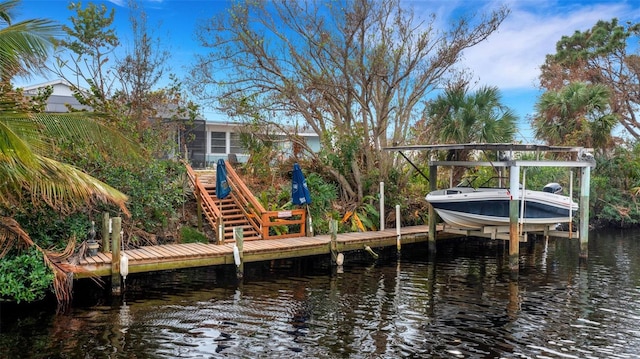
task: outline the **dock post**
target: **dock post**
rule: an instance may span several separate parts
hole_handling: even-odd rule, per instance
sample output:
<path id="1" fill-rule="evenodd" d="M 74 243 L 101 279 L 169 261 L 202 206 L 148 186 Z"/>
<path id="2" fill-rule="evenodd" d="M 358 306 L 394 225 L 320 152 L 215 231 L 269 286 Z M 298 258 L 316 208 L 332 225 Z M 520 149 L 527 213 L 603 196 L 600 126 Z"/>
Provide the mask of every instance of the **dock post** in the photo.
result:
<path id="1" fill-rule="evenodd" d="M 101 236 L 102 234 L 102 253 L 106 253 L 111 251 L 110 246 L 110 242 L 111 240 L 109 234 L 110 236 L 110 217 L 108 212 L 103 212 L 102 227 Z"/>
<path id="2" fill-rule="evenodd" d="M 120 269 L 121 255 L 120 251 L 122 238 L 121 237 L 121 217 L 114 217 L 112 220 L 112 249 L 111 272 L 111 279 L 112 295 L 121 295 L 121 280 Z"/>
<path id="3" fill-rule="evenodd" d="M 237 267 L 237 278 L 242 280 L 244 271 L 243 248 L 243 227 L 233 227 L 233 234 L 235 242 L 234 247 L 234 257 L 235 263 Z M 237 251 L 237 259 L 236 256 L 236 249 Z"/>
<path id="4" fill-rule="evenodd" d="M 588 256 L 588 241 L 589 219 L 589 208 L 590 186 L 590 167 L 584 167 L 581 171 L 581 179 L 580 202 L 579 204 L 580 208 L 580 222 L 579 227 L 580 249 L 580 257 L 586 259 Z"/>
<path id="5" fill-rule="evenodd" d="M 224 244 L 224 224 L 222 218 L 218 218 L 216 219 L 217 227 L 217 234 L 216 243 L 219 244 Z"/>
<path id="6" fill-rule="evenodd" d="M 396 240 L 397 248 L 397 252 L 400 253 L 401 251 L 401 220 L 400 205 L 396 205 L 396 228 L 397 242 Z"/>
<path id="7" fill-rule="evenodd" d="M 329 222 L 330 240 L 330 245 L 331 259 L 332 265 L 336 265 L 337 263 L 337 255 L 338 257 L 337 248 L 337 234 L 338 224 L 337 220 L 333 219 L 332 218 Z"/>
<path id="8" fill-rule="evenodd" d="M 428 203 L 428 216 L 429 214 L 428 222 L 429 226 L 428 239 L 428 248 L 430 254 L 436 254 L 436 214 L 434 209 L 432 205 Z M 429 179 L 430 191 L 434 191 L 437 190 L 437 166 L 431 164 L 429 172 Z"/>
<path id="9" fill-rule="evenodd" d="M 384 182 L 380 182 L 380 225 L 379 230 L 382 231 L 385 229 L 385 223 L 384 202 Z"/>
<path id="10" fill-rule="evenodd" d="M 519 244 L 518 221 L 519 200 L 520 196 L 519 181 L 519 174 L 520 170 L 519 166 L 510 166 L 510 188 L 511 198 L 509 204 L 509 216 L 510 220 L 509 239 L 509 266 L 512 272 L 518 271 L 519 267 Z"/>

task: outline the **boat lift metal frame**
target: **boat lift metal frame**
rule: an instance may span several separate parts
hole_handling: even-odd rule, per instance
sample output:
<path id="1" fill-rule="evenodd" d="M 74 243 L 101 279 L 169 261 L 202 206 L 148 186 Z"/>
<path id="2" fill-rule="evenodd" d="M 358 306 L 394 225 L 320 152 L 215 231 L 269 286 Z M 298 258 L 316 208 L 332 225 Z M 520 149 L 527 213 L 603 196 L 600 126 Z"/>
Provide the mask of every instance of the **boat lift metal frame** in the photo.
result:
<path id="1" fill-rule="evenodd" d="M 508 155 L 507 159 L 498 159 L 494 161 L 461 161 L 453 160 L 443 161 L 433 160 L 434 156 L 429 162 L 429 180 L 431 192 L 437 190 L 437 172 L 439 166 L 458 167 L 473 167 L 478 166 L 508 168 L 512 198 L 510 202 L 510 224 L 508 230 L 504 228 L 486 228 L 481 231 L 471 231 L 449 228 L 455 233 L 478 236 L 487 236 L 491 238 L 505 239 L 505 233 L 509 233 L 510 249 L 510 267 L 516 271 L 518 267 L 519 245 L 520 239 L 518 235 L 518 203 L 520 196 L 519 180 L 521 167 L 552 167 L 579 168 L 581 176 L 580 180 L 579 221 L 578 236 L 580 240 L 580 256 L 586 258 L 588 247 L 590 170 L 596 166 L 592 148 L 561 146 L 553 146 L 538 144 L 499 143 L 469 143 L 465 144 L 413 145 L 386 147 L 385 151 L 398 151 L 414 168 L 418 168 L 403 152 L 408 151 L 452 151 L 456 150 L 477 151 L 494 151 Z M 430 250 L 435 251 L 436 214 L 433 208 L 429 203 L 429 236 Z M 549 152 L 570 154 L 574 160 L 540 160 L 540 156 Z M 514 153 L 536 152 L 538 160 L 522 160 L 514 159 Z M 548 231 L 543 229 L 543 234 L 548 235 Z"/>

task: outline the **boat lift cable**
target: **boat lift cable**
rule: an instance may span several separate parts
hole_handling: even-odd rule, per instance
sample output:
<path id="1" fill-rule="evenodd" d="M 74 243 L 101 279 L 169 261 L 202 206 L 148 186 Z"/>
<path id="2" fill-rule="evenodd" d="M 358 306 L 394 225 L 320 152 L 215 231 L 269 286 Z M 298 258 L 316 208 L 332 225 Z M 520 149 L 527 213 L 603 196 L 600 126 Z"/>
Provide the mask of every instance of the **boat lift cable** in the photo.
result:
<path id="1" fill-rule="evenodd" d="M 421 176 L 427 180 L 427 182 L 430 182 L 428 176 L 427 176 L 411 161 L 402 151 L 398 151 L 399 154 L 407 160 L 412 167 L 418 171 Z"/>

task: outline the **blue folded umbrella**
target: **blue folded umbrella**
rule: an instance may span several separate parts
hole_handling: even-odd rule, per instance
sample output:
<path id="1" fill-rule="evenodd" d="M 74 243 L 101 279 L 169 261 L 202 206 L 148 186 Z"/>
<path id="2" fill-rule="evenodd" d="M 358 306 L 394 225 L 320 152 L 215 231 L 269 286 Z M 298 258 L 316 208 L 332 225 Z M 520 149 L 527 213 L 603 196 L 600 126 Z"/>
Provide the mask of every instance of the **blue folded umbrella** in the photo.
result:
<path id="1" fill-rule="evenodd" d="M 293 167 L 292 180 L 292 203 L 296 205 L 311 204 L 311 199 L 306 180 L 299 165 L 296 162 Z"/>
<path id="2" fill-rule="evenodd" d="M 226 167 L 225 163 L 223 159 L 219 159 L 217 163 L 216 176 L 216 194 L 217 198 L 222 199 L 226 198 L 230 194 L 231 190 L 227 180 L 227 174 Z"/>

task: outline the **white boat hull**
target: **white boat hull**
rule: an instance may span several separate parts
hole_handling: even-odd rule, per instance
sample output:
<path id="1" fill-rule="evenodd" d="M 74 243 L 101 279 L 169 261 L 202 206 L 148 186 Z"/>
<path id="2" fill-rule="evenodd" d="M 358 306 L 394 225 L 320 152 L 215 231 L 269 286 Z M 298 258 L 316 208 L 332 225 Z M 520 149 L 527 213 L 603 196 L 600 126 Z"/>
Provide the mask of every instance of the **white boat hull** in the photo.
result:
<path id="1" fill-rule="evenodd" d="M 480 229 L 486 226 L 500 226 L 509 225 L 510 221 L 509 217 L 511 197 L 510 192 L 505 189 L 484 189 L 476 190 L 466 187 L 456 188 L 431 192 L 426 198 L 445 223 L 458 228 L 467 229 Z M 518 223 L 542 225 L 550 225 L 570 222 L 578 209 L 578 205 L 568 197 L 557 194 L 538 191 L 526 190 L 521 193 L 525 201 L 525 206 L 521 209 L 519 200 L 518 207 Z"/>

